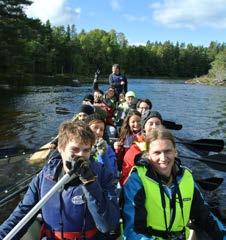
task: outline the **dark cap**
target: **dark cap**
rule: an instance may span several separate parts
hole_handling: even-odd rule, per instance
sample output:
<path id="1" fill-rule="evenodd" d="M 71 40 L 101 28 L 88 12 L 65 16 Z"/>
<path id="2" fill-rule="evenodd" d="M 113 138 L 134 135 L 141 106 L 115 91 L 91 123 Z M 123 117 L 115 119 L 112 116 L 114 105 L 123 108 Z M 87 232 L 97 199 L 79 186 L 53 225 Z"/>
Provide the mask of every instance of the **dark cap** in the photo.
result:
<path id="1" fill-rule="evenodd" d="M 92 103 L 93 105 L 94 101 L 94 98 L 92 94 L 90 94 L 86 95 L 83 99 L 83 101 L 88 101 Z"/>
<path id="2" fill-rule="evenodd" d="M 161 123 L 163 122 L 162 117 L 160 113 L 156 111 L 152 111 L 148 110 L 147 111 L 146 110 L 142 116 L 141 122 L 142 128 L 143 130 L 146 123 L 149 119 L 154 117 L 158 118 L 161 122 Z"/>
<path id="3" fill-rule="evenodd" d="M 82 104 L 79 108 L 77 112 L 80 113 L 82 112 L 88 114 L 86 115 L 90 115 L 94 113 L 94 108 L 91 106 L 86 104 Z"/>

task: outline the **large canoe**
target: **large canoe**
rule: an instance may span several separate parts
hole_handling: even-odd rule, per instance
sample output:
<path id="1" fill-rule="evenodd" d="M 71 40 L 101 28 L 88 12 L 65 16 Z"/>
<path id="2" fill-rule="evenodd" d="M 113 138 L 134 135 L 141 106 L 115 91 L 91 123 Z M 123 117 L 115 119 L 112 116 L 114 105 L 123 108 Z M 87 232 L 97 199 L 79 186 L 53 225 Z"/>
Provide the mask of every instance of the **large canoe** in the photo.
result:
<path id="1" fill-rule="evenodd" d="M 29 229 L 28 231 L 22 239 L 23 240 L 39 240 L 40 229 L 41 225 L 39 220 L 37 219 L 32 225 Z M 189 240 L 208 240 L 208 238 L 205 234 L 201 234 L 201 233 L 192 229 L 190 231 L 190 235 L 188 239 Z M 123 239 L 119 237 L 118 240 L 119 240 Z"/>

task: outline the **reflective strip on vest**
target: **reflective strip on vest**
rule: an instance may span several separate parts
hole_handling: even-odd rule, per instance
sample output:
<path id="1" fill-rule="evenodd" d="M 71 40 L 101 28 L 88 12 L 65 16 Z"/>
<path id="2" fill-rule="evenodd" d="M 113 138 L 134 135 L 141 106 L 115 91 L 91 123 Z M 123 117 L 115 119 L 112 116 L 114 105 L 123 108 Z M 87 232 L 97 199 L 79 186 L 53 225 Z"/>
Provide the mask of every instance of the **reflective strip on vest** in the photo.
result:
<path id="1" fill-rule="evenodd" d="M 143 184 L 146 198 L 145 201 L 145 207 L 147 211 L 147 227 L 150 227 L 156 230 L 165 231 L 166 229 L 164 215 L 164 211 L 162 205 L 161 195 L 159 185 L 157 182 L 147 176 L 146 177 L 147 168 L 144 166 L 136 166 L 137 172 Z M 184 172 L 182 177 L 179 182 L 179 188 L 183 202 L 183 210 L 184 220 L 183 220 L 181 208 L 179 203 L 178 194 L 176 194 L 176 212 L 174 221 L 170 231 L 174 232 L 178 232 L 183 230 L 184 226 L 188 225 L 190 215 L 190 211 L 194 192 L 194 182 L 193 177 L 191 173 L 188 169 L 184 168 Z M 167 227 L 169 227 L 171 214 L 170 207 L 170 200 L 165 192 L 164 194 L 166 205 L 166 209 Z M 189 230 L 186 226 L 186 239 L 189 234 Z"/>

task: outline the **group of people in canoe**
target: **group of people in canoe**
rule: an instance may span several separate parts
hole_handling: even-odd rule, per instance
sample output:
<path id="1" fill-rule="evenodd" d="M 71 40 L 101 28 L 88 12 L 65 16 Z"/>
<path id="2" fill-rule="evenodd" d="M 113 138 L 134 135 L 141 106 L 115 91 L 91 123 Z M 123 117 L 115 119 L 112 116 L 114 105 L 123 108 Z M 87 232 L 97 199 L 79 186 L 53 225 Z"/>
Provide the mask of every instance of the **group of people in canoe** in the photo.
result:
<path id="1" fill-rule="evenodd" d="M 98 76 L 95 77 L 93 85 L 93 94 L 86 95 L 73 119 L 64 122 L 60 125 L 57 138 L 50 143 L 50 148 L 55 149 L 39 174 L 34 177 L 22 200 L 10 216 L 0 227 L 0 239 L 4 238 L 55 184 L 69 171 L 73 170 L 74 178 L 53 195 L 41 210 L 43 224 L 41 230 L 40 239 L 63 239 L 67 240 L 78 239 L 108 239 L 148 240 L 172 239 L 176 240 L 189 239 L 189 229 L 188 224 L 193 224 L 208 234 L 211 240 L 226 239 L 226 229 L 220 221 L 211 212 L 208 206 L 204 201 L 197 185 L 190 170 L 181 164 L 177 156 L 175 140 L 171 132 L 164 127 L 164 122 L 160 113 L 152 110 L 152 102 L 148 99 L 137 99 L 136 93 L 127 89 L 127 79 L 120 72 L 119 64 L 114 64 L 109 79 L 109 86 L 105 94 L 100 90 L 98 84 Z M 22 237 L 34 220 L 35 216 L 12 238 L 18 240 Z"/>

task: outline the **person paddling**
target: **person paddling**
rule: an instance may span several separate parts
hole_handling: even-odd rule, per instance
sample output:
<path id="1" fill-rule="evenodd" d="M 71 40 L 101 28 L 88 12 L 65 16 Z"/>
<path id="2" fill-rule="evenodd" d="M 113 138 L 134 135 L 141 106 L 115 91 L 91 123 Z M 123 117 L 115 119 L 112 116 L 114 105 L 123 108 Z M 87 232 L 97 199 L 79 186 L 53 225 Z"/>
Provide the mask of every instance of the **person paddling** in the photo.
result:
<path id="1" fill-rule="evenodd" d="M 123 214 L 124 224 L 124 231 L 125 239 L 130 240 L 141 240 L 146 239 L 153 240 L 155 239 L 160 240 L 169 239 L 184 240 L 189 238 L 189 229 L 187 226 L 190 220 L 197 227 L 205 232 L 215 240 L 221 240 L 226 239 L 225 227 L 220 222 L 210 211 L 208 205 L 205 203 L 189 169 L 181 165 L 178 159 L 176 159 L 176 150 L 174 138 L 170 132 L 163 128 L 155 128 L 148 133 L 145 140 L 147 144 L 147 150 L 143 156 L 134 168 L 123 188 L 124 198 Z"/>
<path id="2" fill-rule="evenodd" d="M 60 191 L 56 192 L 42 208 L 41 211 L 43 222 L 41 237 L 49 240 L 58 239 L 84 239 L 91 240 L 98 239 L 99 235 L 116 229 L 119 221 L 119 209 L 113 175 L 104 168 L 103 165 L 90 158 L 91 149 L 95 141 L 95 136 L 87 124 L 80 122 L 73 122 L 70 121 L 62 123 L 59 130 L 58 153 L 53 156 L 43 168 L 41 172 L 33 179 L 23 199 L 7 220 L 0 226 L 0 239 L 3 239 L 10 231 L 65 174 L 72 168 L 76 177 L 64 186 Z M 21 239 L 21 238 L 33 221 L 31 221 L 23 227 L 13 239 Z"/>

